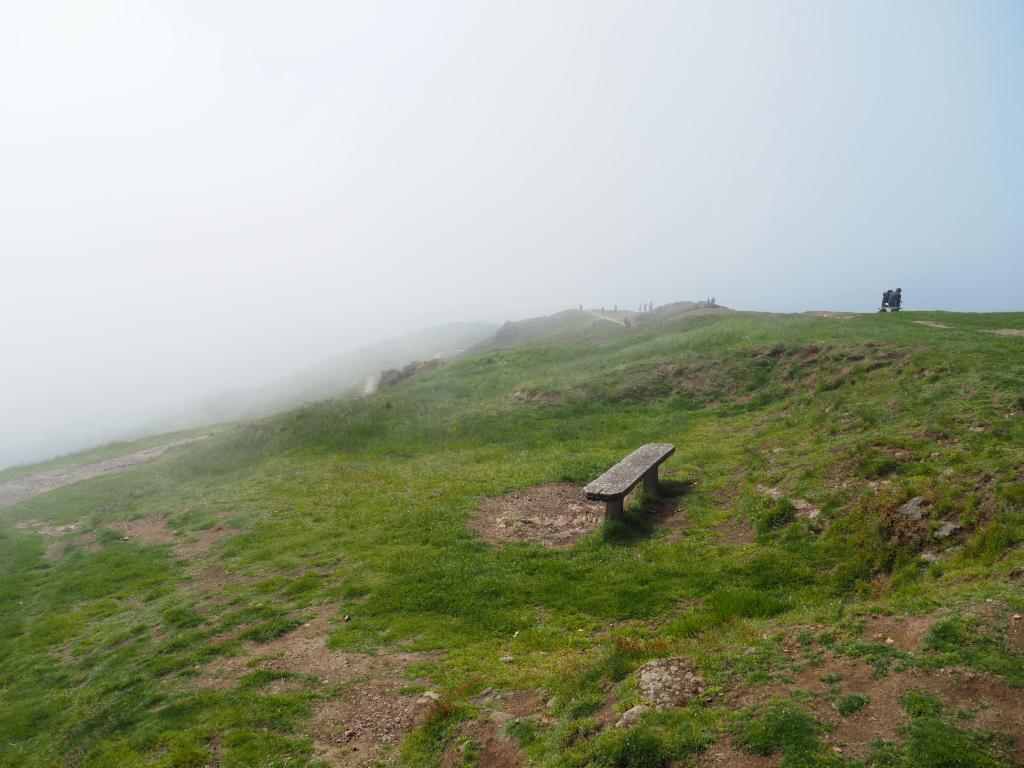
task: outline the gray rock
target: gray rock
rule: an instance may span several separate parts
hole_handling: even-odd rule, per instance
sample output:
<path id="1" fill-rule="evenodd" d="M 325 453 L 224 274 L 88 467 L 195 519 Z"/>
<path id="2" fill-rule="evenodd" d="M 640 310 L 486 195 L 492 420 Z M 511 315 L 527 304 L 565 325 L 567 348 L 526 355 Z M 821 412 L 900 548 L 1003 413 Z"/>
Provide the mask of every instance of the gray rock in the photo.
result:
<path id="1" fill-rule="evenodd" d="M 654 660 L 640 667 L 637 671 L 638 686 L 645 701 L 656 707 L 679 706 L 702 693 L 706 687 L 705 682 L 695 671 L 688 660 L 681 658 L 664 658 Z"/>
<path id="2" fill-rule="evenodd" d="M 950 537 L 953 533 L 961 528 L 960 524 L 953 522 L 945 522 L 933 534 L 936 539 L 944 539 Z"/>
<path id="3" fill-rule="evenodd" d="M 926 562 L 931 563 L 935 563 L 940 561 L 940 557 L 937 553 L 925 552 L 920 554 L 920 559 Z"/>
<path id="4" fill-rule="evenodd" d="M 917 496 L 908 501 L 899 508 L 900 514 L 909 519 L 914 520 L 919 520 L 922 516 L 921 506 L 924 501 L 923 497 Z"/>
<path id="5" fill-rule="evenodd" d="M 501 663 L 509 664 L 514 661 L 514 657 L 510 655 L 503 656 L 499 659 Z"/>
<path id="6" fill-rule="evenodd" d="M 492 711 L 489 716 L 489 720 L 494 723 L 500 725 L 504 725 L 513 719 L 513 716 L 509 713 L 501 711 Z"/>
<path id="7" fill-rule="evenodd" d="M 615 724 L 615 728 L 627 728 L 635 725 L 643 714 L 650 710 L 649 706 L 643 704 L 639 704 L 626 711 Z"/>

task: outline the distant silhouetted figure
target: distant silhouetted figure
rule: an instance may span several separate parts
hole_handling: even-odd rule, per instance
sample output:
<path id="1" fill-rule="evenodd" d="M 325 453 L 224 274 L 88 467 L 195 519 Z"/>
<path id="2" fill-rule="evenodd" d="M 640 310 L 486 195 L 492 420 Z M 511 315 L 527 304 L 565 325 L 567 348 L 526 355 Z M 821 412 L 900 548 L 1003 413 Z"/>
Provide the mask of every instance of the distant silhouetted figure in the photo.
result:
<path id="1" fill-rule="evenodd" d="M 889 306 L 894 311 L 899 311 L 901 308 L 902 297 L 901 292 L 901 288 L 897 288 L 891 295 L 889 299 Z"/>
<path id="2" fill-rule="evenodd" d="M 601 309 L 601 314 L 604 315 L 605 313 L 605 307 L 602 306 Z"/>
<path id="3" fill-rule="evenodd" d="M 579 306 L 579 311 L 583 312 L 583 306 L 581 303 Z"/>
<path id="4" fill-rule="evenodd" d="M 881 308 L 884 310 L 888 308 L 893 291 L 890 289 L 886 289 L 883 294 Z"/>
<path id="5" fill-rule="evenodd" d="M 614 307 L 613 311 L 617 312 L 618 311 L 617 308 L 617 304 L 615 304 Z"/>

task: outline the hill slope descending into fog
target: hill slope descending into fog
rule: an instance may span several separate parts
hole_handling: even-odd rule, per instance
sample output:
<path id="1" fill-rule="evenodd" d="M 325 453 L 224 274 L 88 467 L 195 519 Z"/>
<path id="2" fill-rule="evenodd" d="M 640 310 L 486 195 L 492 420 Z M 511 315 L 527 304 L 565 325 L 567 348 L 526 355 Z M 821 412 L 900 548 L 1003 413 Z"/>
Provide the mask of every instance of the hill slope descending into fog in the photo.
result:
<path id="1" fill-rule="evenodd" d="M 319 364 L 282 378 L 272 384 L 256 389 L 224 393 L 211 398 L 171 421 L 176 429 L 229 421 L 259 418 L 307 403 L 362 391 L 365 379 L 378 374 L 383 369 L 403 366 L 411 361 L 439 356 L 447 359 L 466 350 L 492 334 L 497 326 L 484 322 L 460 322 L 445 324 L 408 334 L 334 357 Z"/>
<path id="2" fill-rule="evenodd" d="M 684 307 L 635 317 L 630 328 L 576 311 L 505 327 L 470 354 L 364 398 L 329 401 L 224 431 L 131 470 L 59 488 L 0 511 L 0 766 L 516 766 L 991 766 L 1024 764 L 1024 314 L 979 315 L 907 313 L 840 318 L 742 313 Z M 648 441 L 675 443 L 657 498 L 632 498 L 623 523 L 601 524 L 601 509 L 582 501 L 579 488 Z"/>

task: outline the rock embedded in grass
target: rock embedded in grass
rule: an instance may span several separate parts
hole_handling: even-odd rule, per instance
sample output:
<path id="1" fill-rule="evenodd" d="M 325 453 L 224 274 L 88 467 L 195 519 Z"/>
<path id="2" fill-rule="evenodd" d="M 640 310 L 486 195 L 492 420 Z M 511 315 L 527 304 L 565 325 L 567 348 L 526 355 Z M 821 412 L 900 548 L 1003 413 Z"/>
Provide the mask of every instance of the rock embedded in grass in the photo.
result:
<path id="1" fill-rule="evenodd" d="M 615 724 L 615 728 L 627 728 L 631 727 L 637 723 L 642 715 L 651 709 L 648 705 L 639 704 L 626 711 Z"/>
<path id="2" fill-rule="evenodd" d="M 702 693 L 706 687 L 704 679 L 697 674 L 688 660 L 683 658 L 664 658 L 654 660 L 640 667 L 637 671 L 638 686 L 645 701 L 656 707 L 681 706 Z"/>
<path id="3" fill-rule="evenodd" d="M 921 507 L 924 501 L 923 497 L 917 496 L 908 501 L 899 508 L 899 513 L 910 520 L 917 520 L 921 519 L 923 513 Z"/>

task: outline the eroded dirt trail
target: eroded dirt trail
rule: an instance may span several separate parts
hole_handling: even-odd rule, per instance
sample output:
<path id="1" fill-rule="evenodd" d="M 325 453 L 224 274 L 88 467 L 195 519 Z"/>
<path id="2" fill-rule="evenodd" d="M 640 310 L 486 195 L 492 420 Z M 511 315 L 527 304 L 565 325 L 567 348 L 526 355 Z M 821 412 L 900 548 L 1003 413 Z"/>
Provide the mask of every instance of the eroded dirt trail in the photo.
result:
<path id="1" fill-rule="evenodd" d="M 171 448 L 205 439 L 207 435 L 181 439 L 160 445 L 92 463 L 59 468 L 5 483 L 0 485 L 0 508 L 7 507 L 60 487 L 98 476 L 112 473 L 157 459 Z"/>

